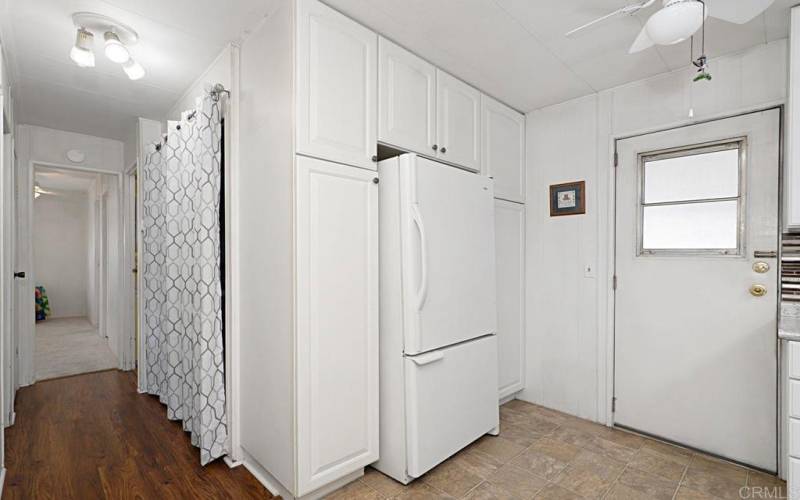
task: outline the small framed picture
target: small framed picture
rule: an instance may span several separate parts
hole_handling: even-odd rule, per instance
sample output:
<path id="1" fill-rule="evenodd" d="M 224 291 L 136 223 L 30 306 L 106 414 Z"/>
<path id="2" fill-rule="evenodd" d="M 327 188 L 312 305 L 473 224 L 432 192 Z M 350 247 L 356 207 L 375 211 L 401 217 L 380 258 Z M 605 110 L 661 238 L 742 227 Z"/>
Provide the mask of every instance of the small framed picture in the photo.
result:
<path id="1" fill-rule="evenodd" d="M 585 181 L 577 181 L 573 182 L 553 185 L 550 186 L 550 216 L 558 216 L 585 214 Z"/>

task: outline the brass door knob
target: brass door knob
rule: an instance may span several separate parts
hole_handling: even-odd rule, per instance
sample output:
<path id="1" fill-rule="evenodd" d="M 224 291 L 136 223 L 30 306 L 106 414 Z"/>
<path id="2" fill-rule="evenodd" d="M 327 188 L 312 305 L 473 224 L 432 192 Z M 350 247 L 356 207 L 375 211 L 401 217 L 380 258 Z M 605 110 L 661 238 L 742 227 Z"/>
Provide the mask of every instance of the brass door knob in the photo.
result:
<path id="1" fill-rule="evenodd" d="M 752 267 L 753 271 L 761 274 L 765 273 L 769 271 L 770 267 L 768 263 L 759 261 L 760 262 L 755 262 Z"/>
<path id="2" fill-rule="evenodd" d="M 761 297 L 767 294 L 767 288 L 763 285 L 757 284 L 753 284 L 749 289 L 750 294 L 756 297 Z"/>

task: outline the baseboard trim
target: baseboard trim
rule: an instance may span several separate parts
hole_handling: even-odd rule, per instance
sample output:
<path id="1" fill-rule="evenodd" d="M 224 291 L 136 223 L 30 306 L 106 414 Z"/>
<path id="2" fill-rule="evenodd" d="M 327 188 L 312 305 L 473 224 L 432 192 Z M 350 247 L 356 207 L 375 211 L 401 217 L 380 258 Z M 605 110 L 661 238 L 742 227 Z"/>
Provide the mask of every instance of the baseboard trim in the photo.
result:
<path id="1" fill-rule="evenodd" d="M 278 480 L 258 463 L 246 450 L 242 449 L 243 457 L 241 463 L 272 495 L 281 497 L 288 500 L 295 498 Z"/>
<path id="2" fill-rule="evenodd" d="M 520 394 L 521 390 L 514 392 L 503 397 L 499 398 L 499 404 L 502 405 L 512 400 L 517 399 L 518 395 Z"/>
<path id="3" fill-rule="evenodd" d="M 224 462 L 228 465 L 228 467 L 232 469 L 240 466 L 244 464 L 244 462 L 240 460 L 235 460 L 229 455 L 225 455 L 223 458 Z"/>
<path id="4" fill-rule="evenodd" d="M 243 457 L 241 464 L 263 485 L 267 488 L 272 495 L 279 496 L 285 500 L 317 500 L 322 498 L 332 492 L 356 480 L 364 475 L 364 469 L 361 468 L 345 476 L 301 497 L 297 497 L 282 485 L 281 482 L 259 464 L 246 450 L 242 449 Z"/>

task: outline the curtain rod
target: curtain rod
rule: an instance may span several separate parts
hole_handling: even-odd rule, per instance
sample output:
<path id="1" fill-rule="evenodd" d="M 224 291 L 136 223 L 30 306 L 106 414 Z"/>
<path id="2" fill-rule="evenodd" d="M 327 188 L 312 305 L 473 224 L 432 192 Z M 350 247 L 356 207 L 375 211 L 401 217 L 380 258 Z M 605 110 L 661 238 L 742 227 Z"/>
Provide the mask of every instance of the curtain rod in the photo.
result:
<path id="1" fill-rule="evenodd" d="M 209 95 L 214 102 L 218 102 L 223 94 L 230 97 L 230 90 L 226 89 L 223 84 L 217 83 L 207 91 Z M 160 141 L 154 146 L 157 152 L 161 149 L 161 144 L 166 142 L 168 137 L 168 133 L 164 133 L 162 141 Z M 186 118 L 187 121 L 194 119 L 198 111 L 195 109 L 188 114 Z M 177 125 L 176 129 L 180 130 L 180 125 Z"/>

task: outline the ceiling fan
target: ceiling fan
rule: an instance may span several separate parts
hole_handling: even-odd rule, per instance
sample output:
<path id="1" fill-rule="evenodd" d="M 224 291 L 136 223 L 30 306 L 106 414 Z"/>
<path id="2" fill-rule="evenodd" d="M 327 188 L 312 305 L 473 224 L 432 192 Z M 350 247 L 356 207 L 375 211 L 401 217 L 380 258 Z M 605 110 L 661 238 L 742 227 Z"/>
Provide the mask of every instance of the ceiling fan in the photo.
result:
<path id="1" fill-rule="evenodd" d="M 736 24 L 745 24 L 766 10 L 775 0 L 663 0 L 663 7 L 650 17 L 630 48 L 629 53 L 639 52 L 655 45 L 671 45 L 687 39 L 702 27 L 705 18 L 709 16 Z M 574 35 L 605 20 L 624 15 L 631 15 L 652 5 L 657 0 L 640 0 L 581 26 L 566 33 L 567 38 Z"/>

